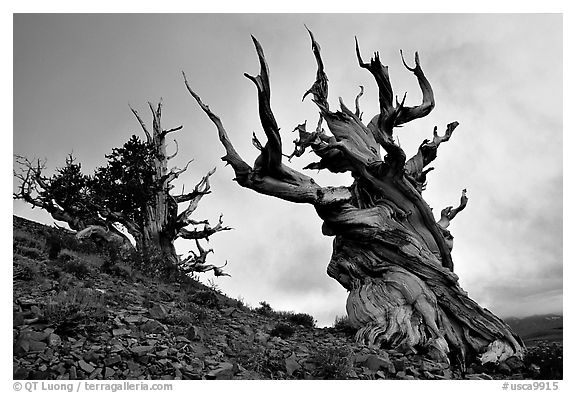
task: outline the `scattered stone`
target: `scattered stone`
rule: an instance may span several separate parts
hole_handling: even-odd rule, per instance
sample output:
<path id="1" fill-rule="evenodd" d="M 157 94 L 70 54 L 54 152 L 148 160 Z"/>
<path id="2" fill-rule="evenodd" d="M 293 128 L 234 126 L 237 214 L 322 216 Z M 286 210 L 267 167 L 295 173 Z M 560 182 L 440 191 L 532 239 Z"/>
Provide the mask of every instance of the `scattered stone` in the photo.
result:
<path id="1" fill-rule="evenodd" d="M 97 368 L 89 375 L 88 379 L 96 379 L 102 372 L 102 368 Z"/>
<path id="2" fill-rule="evenodd" d="M 167 308 L 163 305 L 158 303 L 155 303 L 152 307 L 148 309 L 148 310 L 150 317 L 159 320 L 163 320 L 167 318 L 168 316 L 168 312 Z"/>
<path id="3" fill-rule="evenodd" d="M 205 333 L 203 329 L 199 327 L 195 326 L 191 326 L 187 329 L 186 333 L 186 337 L 190 340 L 196 341 L 200 341 L 204 339 L 205 337 Z"/>
<path id="4" fill-rule="evenodd" d="M 257 342 L 261 344 L 264 344 L 269 340 L 270 336 L 269 334 L 259 331 L 257 331 L 254 336 L 254 340 Z"/>
<path id="5" fill-rule="evenodd" d="M 151 320 L 148 320 L 140 327 L 141 331 L 148 333 L 162 333 L 167 330 L 167 327 L 158 321 L 154 319 L 149 319 Z"/>
<path id="6" fill-rule="evenodd" d="M 219 380 L 227 380 L 232 378 L 234 374 L 237 369 L 234 364 L 226 362 L 222 362 L 224 363 L 220 363 L 218 368 L 207 373 L 206 375 L 206 379 Z"/>
<path id="7" fill-rule="evenodd" d="M 96 353 L 96 351 L 92 350 L 87 352 L 83 355 L 83 359 L 87 362 L 98 362 L 101 356 L 100 354 Z"/>
<path id="8" fill-rule="evenodd" d="M 95 369 L 96 368 L 83 360 L 79 360 L 77 364 L 82 370 L 88 373 L 92 373 Z"/>
<path id="9" fill-rule="evenodd" d="M 140 376 L 143 372 L 142 368 L 136 363 L 132 361 L 127 361 L 126 363 L 129 371 L 128 375 L 132 378 L 136 378 Z"/>
<path id="10" fill-rule="evenodd" d="M 69 373 L 69 377 L 71 380 L 75 380 L 78 379 L 77 374 L 77 370 L 75 366 L 71 366 L 70 369 Z"/>
<path id="11" fill-rule="evenodd" d="M 30 370 L 26 368 L 23 368 L 19 367 L 15 369 L 13 373 L 13 379 L 18 380 L 24 380 L 28 379 L 28 375 L 30 374 Z"/>
<path id="12" fill-rule="evenodd" d="M 47 340 L 49 346 L 54 347 L 60 346 L 62 344 L 62 340 L 59 335 L 52 333 L 50 333 Z"/>
<path id="13" fill-rule="evenodd" d="M 285 365 L 288 376 L 292 376 L 293 373 L 301 368 L 300 364 L 296 361 L 298 360 L 293 352 L 289 357 L 285 359 Z"/>
<path id="14" fill-rule="evenodd" d="M 105 370 L 104 374 L 104 378 L 108 379 L 114 376 L 115 374 L 115 370 L 109 367 L 106 367 Z"/>
<path id="15" fill-rule="evenodd" d="M 111 357 L 107 358 L 104 359 L 104 363 L 107 367 L 115 365 L 121 362 L 121 358 L 120 356 L 116 354 L 117 355 L 112 355 Z"/>
<path id="16" fill-rule="evenodd" d="M 131 324 L 140 323 L 144 321 L 144 319 L 148 320 L 147 318 L 142 316 L 143 315 L 130 315 L 123 318 L 125 322 Z"/>
<path id="17" fill-rule="evenodd" d="M 123 328 L 119 328 L 117 329 L 113 329 L 112 334 L 116 337 L 129 335 L 132 333 L 131 330 Z"/>
<path id="18" fill-rule="evenodd" d="M 46 343 L 40 341 L 30 340 L 28 343 L 30 352 L 42 352 L 46 349 L 47 345 Z"/>
<path id="19" fill-rule="evenodd" d="M 23 325 L 24 323 L 24 313 L 20 312 L 15 312 L 17 313 L 13 313 L 13 327 L 17 327 Z"/>
<path id="20" fill-rule="evenodd" d="M 141 356 L 146 354 L 152 351 L 154 347 L 152 346 L 136 346 L 131 348 L 132 353 L 133 353 L 136 355 Z"/>
<path id="21" fill-rule="evenodd" d="M 394 373 L 392 370 L 394 366 L 390 361 L 387 356 L 382 356 L 382 353 L 380 356 L 372 355 L 368 356 L 366 360 L 361 364 L 365 364 L 371 371 L 376 372 L 380 370 L 388 371 Z"/>

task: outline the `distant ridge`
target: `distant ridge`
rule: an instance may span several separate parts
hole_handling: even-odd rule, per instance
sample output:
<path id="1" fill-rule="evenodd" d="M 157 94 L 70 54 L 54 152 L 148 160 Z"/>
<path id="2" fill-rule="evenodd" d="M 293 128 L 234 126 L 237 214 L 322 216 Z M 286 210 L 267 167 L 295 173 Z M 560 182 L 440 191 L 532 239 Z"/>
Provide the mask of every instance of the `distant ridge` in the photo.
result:
<path id="1" fill-rule="evenodd" d="M 527 346 L 535 345 L 540 341 L 552 342 L 559 343 L 563 343 L 563 315 L 559 314 L 546 314 L 544 315 L 537 315 L 521 318 L 512 317 L 504 320 L 511 328 L 521 336 Z"/>

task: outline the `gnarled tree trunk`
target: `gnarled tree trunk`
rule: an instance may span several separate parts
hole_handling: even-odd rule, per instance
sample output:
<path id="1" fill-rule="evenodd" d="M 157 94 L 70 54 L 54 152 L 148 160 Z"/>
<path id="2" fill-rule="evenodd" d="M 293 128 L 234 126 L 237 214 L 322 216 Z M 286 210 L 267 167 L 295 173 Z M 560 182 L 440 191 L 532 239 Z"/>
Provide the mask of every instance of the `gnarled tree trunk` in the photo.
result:
<path id="1" fill-rule="evenodd" d="M 269 72 L 260 43 L 253 37 L 260 64 L 260 74 L 256 76 L 246 75 L 257 86 L 260 118 L 268 142 L 263 146 L 254 135 L 253 144 L 262 151 L 252 169 L 235 150 L 220 120 L 191 88 L 185 76 L 185 82 L 189 91 L 216 126 L 226 154 L 222 159 L 232 166 L 238 183 L 257 192 L 294 202 L 312 204 L 323 221 L 323 235 L 334 236 L 333 254 L 327 269 L 329 275 L 349 291 L 347 310 L 351 322 L 359 328 L 355 339 L 370 345 L 413 348 L 437 359 L 455 361 L 461 364 L 478 356 L 482 362 L 501 361 L 512 355 L 522 357 L 524 345 L 505 323 L 469 298 L 459 285 L 451 257 L 452 237 L 447 228 L 451 220 L 465 207 L 468 200 L 464 189 L 457 208 L 445 207 L 437 223 L 422 195 L 426 182 L 426 175 L 432 168 L 425 168 L 435 159 L 439 145 L 449 140 L 458 122 L 449 124 L 443 137 L 434 129 L 432 140 L 424 140 L 414 157 L 407 160 L 403 149 L 393 141 L 393 128 L 427 115 L 435 105 L 433 91 L 421 68 L 417 52 L 414 69 L 403 63 L 417 77 L 423 96 L 422 104 L 412 107 L 406 106 L 404 101 L 393 103 L 393 95 L 387 68 L 381 64 L 378 54 L 368 63 L 363 62 L 357 42 L 356 53 L 360 66 L 370 71 L 378 84 L 380 111 L 366 126 L 362 122 L 358 102 L 363 90 L 358 94 L 354 113 L 341 102 L 339 111 L 331 112 L 327 101 L 328 83 L 318 44 L 310 32 L 313 50 L 318 66 L 316 81 L 303 97 L 311 94 L 320 111 L 320 118 L 315 131 L 307 132 L 305 123 L 295 127 L 299 134 L 294 152 L 289 158 L 302 155 L 309 147 L 321 160 L 305 167 L 311 169 L 327 169 L 332 172 L 350 172 L 355 182 L 349 187 L 321 187 L 313 179 L 286 166 L 282 161 L 282 141 L 270 104 Z M 325 121 L 332 135 L 327 134 L 321 126 Z M 386 152 L 383 158 L 380 154 L 380 147 Z"/>
<path id="2" fill-rule="evenodd" d="M 178 153 L 178 148 L 173 155 L 167 155 L 166 142 L 166 137 L 169 133 L 180 130 L 182 125 L 165 131 L 161 125 L 162 107 L 160 103 L 155 109 L 150 103 L 150 108 L 153 118 L 151 133 L 136 110 L 132 109 L 146 136 L 148 144 L 153 147 L 153 164 L 155 172 L 153 178 L 156 191 L 153 198 L 147 205 L 143 224 L 133 231 L 137 244 L 137 248 L 148 253 L 158 252 L 164 259 L 188 272 L 202 272 L 213 270 L 216 275 L 226 275 L 220 267 L 205 264 L 206 254 L 212 250 L 204 251 L 197 240 L 207 239 L 216 232 L 231 229 L 224 227 L 221 216 L 217 225 L 213 227 L 209 225 L 208 221 L 196 221 L 190 217 L 197 207 L 202 197 L 210 193 L 209 179 L 216 169 L 211 170 L 195 187 L 192 192 L 175 196 L 170 193 L 173 187 L 172 182 L 188 169 L 191 159 L 183 169 L 173 168 L 168 170 L 168 161 Z M 190 256 L 181 261 L 177 254 L 174 243 L 177 238 L 195 239 L 199 254 L 192 251 Z M 179 213 L 178 203 L 188 203 L 187 208 Z M 189 225 L 203 225 L 203 229 L 185 229 Z"/>

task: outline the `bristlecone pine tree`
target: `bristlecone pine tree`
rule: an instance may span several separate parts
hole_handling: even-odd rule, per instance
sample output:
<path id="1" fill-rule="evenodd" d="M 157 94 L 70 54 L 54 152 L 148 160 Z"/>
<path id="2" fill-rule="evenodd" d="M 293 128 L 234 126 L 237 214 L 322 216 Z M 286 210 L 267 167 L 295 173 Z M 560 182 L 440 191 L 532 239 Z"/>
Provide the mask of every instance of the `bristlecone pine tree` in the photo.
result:
<path id="1" fill-rule="evenodd" d="M 406 106 L 404 100 L 393 102 L 393 93 L 387 67 L 383 66 L 377 52 L 368 64 L 363 60 L 356 40 L 356 54 L 360 66 L 372 74 L 378 86 L 380 112 L 366 125 L 362 123 L 358 100 L 364 90 L 356 97 L 355 111 L 348 109 L 340 99 L 340 111 L 330 111 L 328 101 L 328 82 L 318 44 L 310 31 L 312 48 L 318 67 L 315 81 L 304 97 L 311 95 L 320 112 L 320 118 L 315 131 L 307 132 L 305 123 L 295 127 L 299 133 L 294 152 L 288 157 L 301 156 L 308 147 L 321 159 L 304 169 L 325 169 L 335 173 L 349 172 L 354 180 L 350 187 L 322 187 L 311 178 L 290 168 L 283 163 L 282 141 L 270 104 L 269 70 L 260 43 L 252 36 L 260 64 L 260 74 L 256 76 L 245 74 L 257 87 L 259 115 L 267 140 L 264 146 L 253 136 L 253 143 L 261 152 L 252 167 L 244 161 L 234 148 L 221 121 L 191 88 L 184 74 L 184 81 L 190 93 L 215 125 L 226 154 L 222 159 L 234 169 L 236 181 L 242 186 L 263 194 L 298 203 L 311 203 L 323 221 L 322 234 L 334 237 L 333 254 L 327 269 L 328 274 L 349 291 L 346 307 L 349 319 L 357 329 L 356 340 L 371 345 L 392 348 L 412 349 L 437 359 L 463 365 L 478 358 L 482 363 L 502 361 L 513 355 L 522 358 L 525 347 L 521 339 L 501 320 L 469 298 L 458 282 L 451 256 L 452 237 L 447 228 L 450 222 L 467 204 L 466 190 L 462 191 L 460 207 L 444 209 L 437 223 L 431 209 L 422 197 L 429 165 L 435 158 L 440 144 L 449 140 L 458 122 L 448 124 L 445 134 L 440 137 L 434 128 L 433 139 L 423 141 L 414 157 L 409 159 L 393 137 L 394 128 L 429 114 L 435 105 L 432 87 L 423 72 L 416 52 L 414 68 L 404 64 L 417 78 L 423 97 L 422 104 L 412 107 Z M 328 125 L 331 135 L 322 128 L 323 121 Z M 380 154 L 380 147 L 386 152 L 383 158 Z"/>
<path id="2" fill-rule="evenodd" d="M 151 133 L 136 110 L 131 108 L 146 136 L 145 142 L 134 136 L 120 148 L 114 148 L 112 153 L 106 156 L 108 165 L 96 169 L 93 176 L 84 175 L 72 156 L 66 158 L 66 165 L 50 177 L 44 175 L 45 164 L 39 160 L 31 161 L 21 156 L 16 156 L 17 169 L 14 174 L 20 183 L 13 197 L 45 210 L 56 220 L 67 223 L 72 230 L 76 230 L 78 238 L 94 237 L 106 241 L 109 247 L 118 248 L 125 256 L 134 249 L 142 255 L 145 263 L 152 263 L 159 268 L 177 266 L 183 273 L 206 272 L 212 270 L 216 276 L 225 275 L 221 267 L 206 264 L 207 255 L 213 250 L 203 248 L 199 241 L 208 238 L 217 232 L 231 229 L 222 225 L 222 215 L 215 226 L 210 226 L 207 220 L 197 221 L 191 217 L 202 197 L 210 193 L 209 177 L 213 174 L 213 170 L 203 177 L 191 192 L 178 195 L 171 194 L 172 182 L 185 172 L 191 161 L 182 169 L 176 168 L 168 169 L 168 161 L 178 154 L 178 144 L 175 153 L 168 155 L 166 147 L 166 136 L 170 133 L 180 130 L 182 126 L 166 130 L 161 127 L 162 106 L 160 102 L 156 108 L 149 104 L 153 119 Z M 182 259 L 176 253 L 174 241 L 179 238 L 196 240 L 196 250 L 191 250 L 189 255 Z M 131 235 L 135 243 L 135 248 L 128 237 L 120 230 L 121 226 Z M 179 212 L 180 203 L 188 203 L 187 207 Z"/>

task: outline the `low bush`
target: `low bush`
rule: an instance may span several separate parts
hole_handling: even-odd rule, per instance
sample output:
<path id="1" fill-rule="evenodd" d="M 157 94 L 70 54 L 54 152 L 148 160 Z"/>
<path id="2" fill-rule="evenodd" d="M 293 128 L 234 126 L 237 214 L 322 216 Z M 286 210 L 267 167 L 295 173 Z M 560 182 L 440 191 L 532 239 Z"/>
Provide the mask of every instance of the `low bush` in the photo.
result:
<path id="1" fill-rule="evenodd" d="M 29 281 L 34 279 L 38 272 L 38 268 L 31 263 L 26 257 L 15 256 L 13 264 L 13 279 L 18 280 L 25 281 Z"/>
<path id="2" fill-rule="evenodd" d="M 171 263 L 165 258 L 159 250 L 150 250 L 146 252 L 140 251 L 133 251 L 127 258 L 127 263 L 131 266 L 139 271 L 145 276 L 159 278 L 163 280 L 173 281 L 179 281 L 181 279 L 182 273 L 177 266 Z"/>
<path id="3" fill-rule="evenodd" d="M 288 321 L 298 325 L 311 328 L 315 326 L 315 322 L 316 322 L 312 316 L 308 314 L 304 313 L 298 313 L 296 314 L 290 315 L 287 319 L 289 320 Z"/>
<path id="4" fill-rule="evenodd" d="M 90 325 L 99 324 L 107 320 L 108 316 L 106 302 L 104 295 L 95 290 L 79 287 L 73 287 L 68 290 L 59 292 L 57 295 L 49 297 L 42 308 L 44 319 L 51 325 L 55 326 L 57 332 L 69 335 L 78 332 L 74 329 L 79 325 Z"/>
<path id="5" fill-rule="evenodd" d="M 205 321 L 208 316 L 208 315 L 205 309 L 196 304 L 192 303 L 188 303 L 184 305 L 184 310 L 188 312 L 192 317 L 196 323 L 199 323 Z"/>
<path id="6" fill-rule="evenodd" d="M 271 316 L 274 314 L 274 310 L 272 308 L 270 304 L 265 301 L 261 301 L 259 304 L 260 304 L 260 307 L 256 308 L 255 311 L 259 314 L 266 316 Z"/>
<path id="7" fill-rule="evenodd" d="M 40 249 L 32 247 L 20 246 L 14 251 L 17 253 L 28 258 L 36 260 L 40 260 L 44 259 L 44 254 Z"/>
<path id="8" fill-rule="evenodd" d="M 70 254 L 66 253 L 61 253 L 58 257 L 57 262 L 58 266 L 65 272 L 69 273 L 73 275 L 79 279 L 83 279 L 89 276 L 92 270 L 82 261 L 78 259 L 74 256 Z"/>
<path id="9" fill-rule="evenodd" d="M 180 326 L 189 326 L 196 322 L 195 317 L 189 313 L 185 312 L 178 311 L 170 314 L 168 316 L 164 322 L 169 325 Z"/>
<path id="10" fill-rule="evenodd" d="M 200 291 L 193 293 L 195 294 L 190 295 L 190 300 L 194 303 L 201 306 L 214 308 L 220 306 L 220 301 L 217 295 L 213 291 L 209 290 Z"/>
<path id="11" fill-rule="evenodd" d="M 349 336 L 354 336 L 358 329 L 354 327 L 347 316 L 336 316 L 335 321 L 333 326 L 335 330 L 342 332 Z"/>
<path id="12" fill-rule="evenodd" d="M 13 241 L 14 249 L 17 249 L 21 247 L 36 248 L 34 249 L 43 250 L 44 246 L 43 242 L 34 237 L 30 233 L 26 232 L 16 229 L 14 229 L 13 234 Z"/>
<path id="13" fill-rule="evenodd" d="M 318 379 L 347 379 L 348 375 L 352 369 L 351 354 L 349 350 L 344 348 L 335 347 L 325 348 L 321 347 L 310 357 L 309 362 L 314 364 L 313 376 Z"/>
<path id="14" fill-rule="evenodd" d="M 289 324 L 283 323 L 279 323 L 274 326 L 274 328 L 270 331 L 270 335 L 273 337 L 279 337 L 283 339 L 289 338 L 291 336 L 295 333 L 295 330 L 293 326 Z"/>
<path id="15" fill-rule="evenodd" d="M 282 379 L 285 375 L 285 360 L 281 351 L 274 350 L 250 343 L 239 341 L 235 346 L 235 350 L 238 355 L 236 359 L 241 366 L 248 370 L 256 372 L 260 374 L 264 374 L 271 379 Z"/>
<path id="16" fill-rule="evenodd" d="M 59 254 L 62 249 L 62 243 L 61 236 L 53 232 L 47 236 L 46 241 L 46 246 L 48 254 L 49 259 L 54 260 L 58 257 Z"/>

